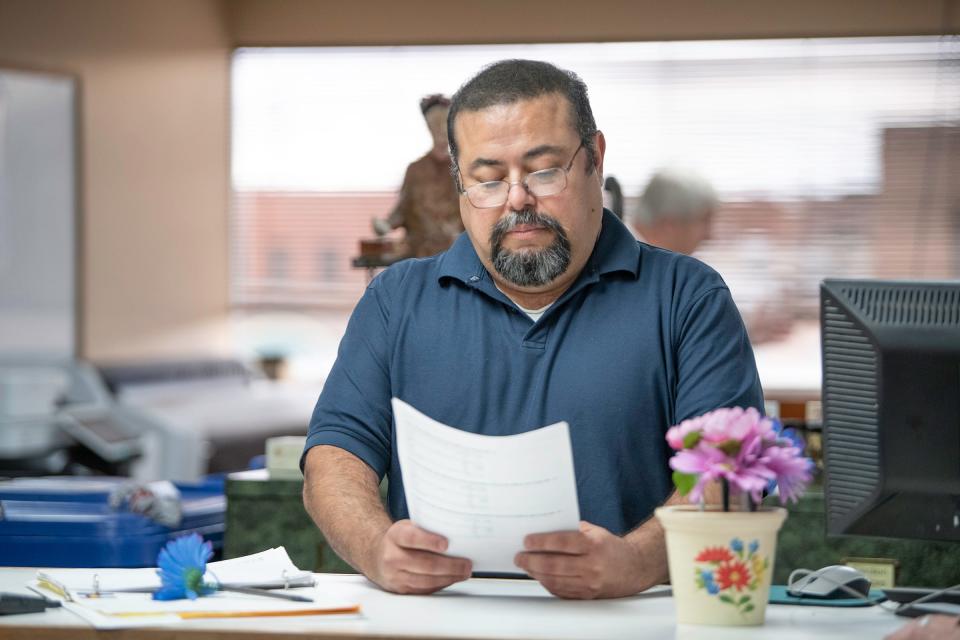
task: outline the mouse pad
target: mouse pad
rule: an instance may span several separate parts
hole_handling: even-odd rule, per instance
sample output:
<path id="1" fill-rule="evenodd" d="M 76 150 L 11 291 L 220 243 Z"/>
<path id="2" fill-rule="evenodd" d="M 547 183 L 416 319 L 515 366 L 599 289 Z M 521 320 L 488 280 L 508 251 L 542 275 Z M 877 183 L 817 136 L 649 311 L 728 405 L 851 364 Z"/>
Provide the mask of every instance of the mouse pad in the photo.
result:
<path id="1" fill-rule="evenodd" d="M 828 599 L 805 597 L 798 597 L 787 594 L 787 585 L 772 585 L 770 589 L 769 604 L 784 604 L 814 606 L 843 607 L 859 607 L 868 606 L 886 600 L 883 590 L 875 589 L 870 590 L 869 596 L 874 602 L 868 602 L 861 599 L 853 598 Z"/>

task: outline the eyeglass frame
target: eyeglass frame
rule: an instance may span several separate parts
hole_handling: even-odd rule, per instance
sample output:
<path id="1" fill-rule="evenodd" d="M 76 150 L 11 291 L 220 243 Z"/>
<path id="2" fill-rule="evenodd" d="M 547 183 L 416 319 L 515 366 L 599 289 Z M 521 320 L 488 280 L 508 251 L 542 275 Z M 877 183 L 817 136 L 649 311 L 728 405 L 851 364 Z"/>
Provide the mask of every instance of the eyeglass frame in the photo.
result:
<path id="1" fill-rule="evenodd" d="M 456 168 L 458 189 L 460 194 L 465 195 L 472 206 L 479 209 L 488 209 L 503 206 L 509 199 L 511 187 L 520 184 L 526 192 L 537 197 L 551 197 L 562 193 L 568 185 L 568 175 L 580 150 L 586 147 L 586 143 L 582 140 L 572 156 L 566 167 L 559 166 L 551 167 L 528 173 L 519 181 L 510 182 L 505 180 L 496 180 L 480 182 L 469 187 L 463 187 L 462 174 L 458 165 Z M 544 196 L 538 196 L 531 191 L 527 183 L 529 177 L 536 174 L 556 170 L 562 170 L 564 179 L 564 184 L 562 188 L 551 194 Z M 479 186 L 493 183 L 502 183 L 507 185 L 507 190 L 503 201 L 497 204 L 481 206 L 474 204 L 469 195 L 468 191 Z"/>

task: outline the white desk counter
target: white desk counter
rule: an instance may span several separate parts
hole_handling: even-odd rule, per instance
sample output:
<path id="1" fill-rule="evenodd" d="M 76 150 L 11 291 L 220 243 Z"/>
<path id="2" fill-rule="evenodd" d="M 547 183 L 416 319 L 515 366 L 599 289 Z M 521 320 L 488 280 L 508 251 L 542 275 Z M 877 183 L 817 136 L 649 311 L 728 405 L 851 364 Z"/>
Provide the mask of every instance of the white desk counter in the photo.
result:
<path id="1" fill-rule="evenodd" d="M 429 596 L 400 596 L 383 592 L 358 575 L 317 574 L 317 590 L 350 598 L 362 606 L 362 615 L 349 617 L 326 616 L 199 620 L 192 620 L 165 627 L 106 631 L 97 631 L 64 609 L 51 609 L 44 613 L 0 617 L 0 639 L 5 640 L 225 640 L 230 637 L 245 640 L 288 638 L 292 635 L 355 640 L 359 638 L 531 639 L 650 638 L 725 640 L 760 638 L 779 640 L 820 640 L 879 639 L 908 621 L 876 607 L 842 608 L 769 605 L 764 627 L 711 627 L 676 625 L 672 598 L 645 595 L 613 600 L 571 601 L 553 598 L 536 581 L 473 579 Z M 22 586 L 35 575 L 33 569 L 0 569 L 0 591 L 30 593 Z"/>

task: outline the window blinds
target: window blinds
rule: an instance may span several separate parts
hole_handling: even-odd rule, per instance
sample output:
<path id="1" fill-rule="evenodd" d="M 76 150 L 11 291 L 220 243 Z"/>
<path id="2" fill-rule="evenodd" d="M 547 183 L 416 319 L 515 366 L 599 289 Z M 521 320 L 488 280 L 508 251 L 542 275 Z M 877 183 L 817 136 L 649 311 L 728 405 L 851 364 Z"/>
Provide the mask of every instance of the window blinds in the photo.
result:
<path id="1" fill-rule="evenodd" d="M 545 59 L 579 74 L 587 83 L 597 123 L 608 139 L 605 171 L 623 184 L 628 214 L 651 172 L 664 165 L 689 167 L 702 173 L 717 189 L 724 203 L 715 217 L 713 238 L 695 254 L 722 273 L 743 310 L 774 305 L 798 318 L 816 317 L 819 281 L 825 277 L 942 279 L 960 276 L 960 42 L 955 36 L 942 37 L 647 43 L 278 49 L 239 49 L 233 63 L 233 206 L 231 229 L 231 282 L 233 303 L 237 308 L 351 306 L 364 291 L 366 272 L 350 267 L 361 237 L 371 237 L 370 218 L 387 216 L 407 164 L 426 152 L 430 141 L 417 106 L 421 95 L 453 91 L 484 64 L 509 57 Z"/>

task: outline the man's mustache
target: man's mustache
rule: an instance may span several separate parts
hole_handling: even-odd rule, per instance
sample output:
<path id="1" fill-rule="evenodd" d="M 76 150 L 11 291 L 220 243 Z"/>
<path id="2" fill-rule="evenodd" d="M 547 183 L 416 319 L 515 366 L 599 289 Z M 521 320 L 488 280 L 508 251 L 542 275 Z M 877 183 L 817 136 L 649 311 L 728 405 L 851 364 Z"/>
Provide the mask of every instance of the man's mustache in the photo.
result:
<path id="1" fill-rule="evenodd" d="M 504 236 L 518 226 L 526 225 L 544 226 L 560 236 L 563 232 L 560 223 L 554 218 L 531 209 L 525 209 L 518 211 L 511 211 L 495 224 L 491 232 L 491 246 L 496 251 L 500 246 Z"/>

